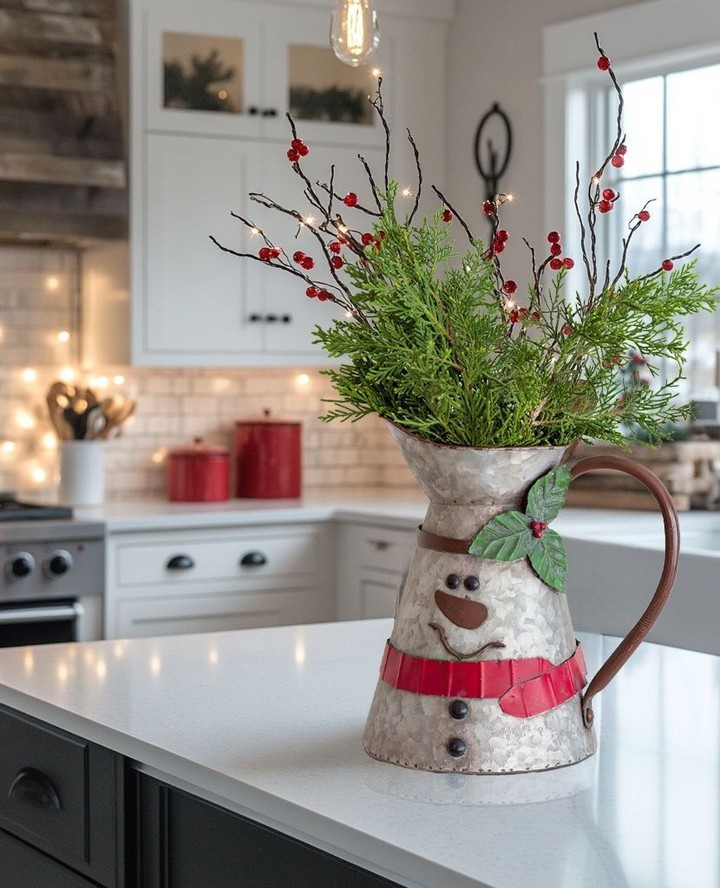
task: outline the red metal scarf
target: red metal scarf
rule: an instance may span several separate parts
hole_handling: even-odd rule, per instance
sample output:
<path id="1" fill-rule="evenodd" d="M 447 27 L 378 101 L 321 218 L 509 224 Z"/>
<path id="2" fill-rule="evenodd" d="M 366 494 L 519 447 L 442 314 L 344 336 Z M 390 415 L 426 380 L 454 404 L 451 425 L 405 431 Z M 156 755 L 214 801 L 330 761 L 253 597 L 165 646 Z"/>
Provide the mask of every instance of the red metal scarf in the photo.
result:
<path id="1" fill-rule="evenodd" d="M 551 710 L 576 695 L 586 683 L 586 665 L 579 642 L 571 657 L 556 666 L 544 658 L 535 658 L 479 661 L 460 661 L 427 659 L 403 653 L 392 646 L 388 640 L 380 669 L 381 679 L 390 686 L 413 693 L 435 696 L 470 698 L 497 698 L 502 712 L 519 717 L 529 717 Z"/>

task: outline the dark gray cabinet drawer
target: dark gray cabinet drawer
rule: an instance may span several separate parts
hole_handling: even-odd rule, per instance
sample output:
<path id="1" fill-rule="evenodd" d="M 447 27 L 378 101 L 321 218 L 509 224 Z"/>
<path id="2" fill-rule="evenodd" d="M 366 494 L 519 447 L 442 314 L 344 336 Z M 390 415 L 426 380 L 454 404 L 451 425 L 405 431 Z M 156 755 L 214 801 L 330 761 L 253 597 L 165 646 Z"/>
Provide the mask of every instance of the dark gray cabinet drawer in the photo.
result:
<path id="1" fill-rule="evenodd" d="M 116 826 L 120 771 L 115 753 L 7 709 L 0 708 L 0 826 L 81 873 L 110 886 L 118 885 L 118 834 Z"/>
<path id="2" fill-rule="evenodd" d="M 6 833 L 0 831 L 0 884 L 8 888 L 96 888 L 96 884 L 86 879 Z"/>
<path id="3" fill-rule="evenodd" d="M 137 774 L 138 814 L 136 829 L 138 870 L 128 884 L 136 888 L 267 888 L 297 888 L 304 886 L 315 888 L 399 888 L 398 884 L 375 875 L 334 856 L 146 776 Z"/>

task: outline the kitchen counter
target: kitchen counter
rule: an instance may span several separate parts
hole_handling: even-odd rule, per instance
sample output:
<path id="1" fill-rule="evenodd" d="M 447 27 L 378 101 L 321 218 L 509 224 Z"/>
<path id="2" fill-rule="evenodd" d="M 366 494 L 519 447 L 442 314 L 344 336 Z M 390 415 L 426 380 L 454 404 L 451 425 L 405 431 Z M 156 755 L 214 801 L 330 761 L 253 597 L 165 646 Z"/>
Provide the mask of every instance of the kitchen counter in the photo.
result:
<path id="1" fill-rule="evenodd" d="M 528 888 L 558 888 L 559 884 L 600 888 L 711 888 L 720 885 L 720 758 L 720 726 L 715 705 L 720 681 L 720 657 L 644 644 L 599 701 L 599 753 L 582 764 L 546 773 L 488 777 L 423 773 L 377 762 L 362 753 L 361 737 L 390 620 L 377 620 L 182 636 L 0 650 L 0 702 L 139 761 L 147 773 L 412 888 Z M 616 644 L 612 638 L 581 636 L 591 672 Z"/>
<path id="2" fill-rule="evenodd" d="M 253 525 L 332 520 L 379 523 L 391 527 L 414 529 L 423 520 L 428 500 L 419 489 L 371 489 L 328 489 L 308 493 L 297 499 L 275 500 L 234 499 L 216 503 L 179 503 L 156 499 L 109 503 L 98 506 L 76 507 L 75 514 L 78 519 L 104 522 L 109 532 Z M 559 533 L 572 538 L 609 542 L 653 549 L 662 549 L 662 521 L 659 512 L 565 507 L 552 525 Z M 720 512 L 693 511 L 680 514 L 683 551 L 694 552 L 720 551 Z"/>

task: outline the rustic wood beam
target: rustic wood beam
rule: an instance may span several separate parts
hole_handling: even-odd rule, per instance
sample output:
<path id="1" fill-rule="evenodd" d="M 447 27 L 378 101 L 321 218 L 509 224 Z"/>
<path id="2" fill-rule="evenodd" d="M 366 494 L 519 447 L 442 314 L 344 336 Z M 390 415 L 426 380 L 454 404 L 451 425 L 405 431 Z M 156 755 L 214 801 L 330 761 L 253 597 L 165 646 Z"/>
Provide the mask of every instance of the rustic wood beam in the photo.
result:
<path id="1" fill-rule="evenodd" d="M 28 154 L 7 153 L 0 155 L 0 180 L 31 182 L 42 182 L 73 185 L 83 185 L 122 189 L 126 187 L 125 164 L 119 160 L 101 160 L 82 158 L 67 158 L 44 154 L 26 155 Z"/>
<path id="2" fill-rule="evenodd" d="M 110 239 L 114 240 L 127 238 L 128 234 L 127 218 L 118 216 L 90 216 L 86 214 L 73 214 L 65 212 L 53 214 L 34 214 L 19 210 L 8 212 L 4 211 L 0 220 L 0 241 L 16 243 L 23 241 L 40 240 L 54 242 L 71 242 L 76 245 L 79 238 L 90 243 L 99 240 Z"/>
<path id="3" fill-rule="evenodd" d="M 114 14 L 114 0 L 0 0 L 0 9 L 8 9 L 23 10 L 33 12 L 44 12 L 65 15 L 72 15 L 99 18 L 112 18 Z"/>
<path id="4" fill-rule="evenodd" d="M 0 54 L 0 86 L 20 87 L 58 91 L 87 92 L 114 92 L 116 88 L 113 61 L 111 57 L 86 60 L 39 58 L 35 56 Z"/>
<path id="5" fill-rule="evenodd" d="M 27 12 L 23 10 L 0 9 L 0 40 L 17 42 L 21 44 L 62 44 L 92 46 L 101 46 L 105 42 L 104 33 L 99 20 L 81 16 L 59 15 L 48 13 Z"/>

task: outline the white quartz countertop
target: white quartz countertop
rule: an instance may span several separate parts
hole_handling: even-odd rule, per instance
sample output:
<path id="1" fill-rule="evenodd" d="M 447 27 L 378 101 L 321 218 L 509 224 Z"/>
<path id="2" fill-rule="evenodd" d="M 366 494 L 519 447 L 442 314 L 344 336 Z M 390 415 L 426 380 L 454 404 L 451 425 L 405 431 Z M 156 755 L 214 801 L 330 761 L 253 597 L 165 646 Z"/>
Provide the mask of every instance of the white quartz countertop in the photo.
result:
<path id="1" fill-rule="evenodd" d="M 104 522 L 109 533 L 182 529 L 199 527 L 242 526 L 338 520 L 348 522 L 369 522 L 397 528 L 413 529 L 421 523 L 427 506 L 427 499 L 419 489 L 365 489 L 318 490 L 291 500 L 268 500 L 236 499 L 214 503 L 177 503 L 159 499 L 132 501 L 74 508 L 77 519 Z M 552 526 L 566 537 L 660 550 L 663 546 L 662 520 L 659 511 L 640 511 L 565 507 Z M 720 556 L 720 511 L 693 511 L 680 514 L 682 551 Z"/>
<path id="2" fill-rule="evenodd" d="M 169 637 L 0 650 L 0 701 L 136 759 L 151 773 L 412 888 L 560 888 L 716 888 L 720 883 L 720 721 L 717 714 L 720 657 L 644 644 L 599 701 L 599 753 L 582 764 L 546 773 L 499 776 L 438 775 L 409 770 L 372 760 L 362 750 L 361 737 L 390 623 L 389 619 Z M 582 635 L 591 672 L 616 644 L 614 639 Z"/>

